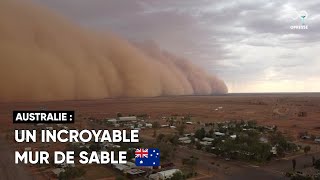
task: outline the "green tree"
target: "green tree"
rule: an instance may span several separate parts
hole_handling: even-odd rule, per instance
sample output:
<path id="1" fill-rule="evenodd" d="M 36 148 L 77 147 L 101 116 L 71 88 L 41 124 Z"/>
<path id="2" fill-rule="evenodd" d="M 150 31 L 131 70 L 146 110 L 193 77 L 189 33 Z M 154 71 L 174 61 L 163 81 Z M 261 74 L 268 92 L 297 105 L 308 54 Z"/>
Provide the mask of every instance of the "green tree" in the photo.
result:
<path id="1" fill-rule="evenodd" d="M 155 141 L 159 142 L 163 141 L 165 137 L 165 135 L 161 133 L 161 135 L 160 133 L 157 137 L 157 140 Z"/>
<path id="2" fill-rule="evenodd" d="M 152 128 L 155 128 L 156 129 L 160 127 L 160 125 L 158 121 L 156 121 L 152 123 Z"/>
<path id="3" fill-rule="evenodd" d="M 199 139 L 200 140 L 204 138 L 205 137 L 205 133 L 206 133 L 204 128 L 200 128 L 202 129 L 198 129 L 195 133 L 195 137 Z"/>
<path id="4" fill-rule="evenodd" d="M 192 174 L 194 174 L 196 165 L 197 165 L 198 158 L 193 156 L 190 156 L 190 158 L 186 158 L 182 159 L 182 164 L 185 165 L 191 170 Z"/>
<path id="5" fill-rule="evenodd" d="M 157 130 L 155 128 L 153 131 L 153 137 L 157 137 Z"/>
<path id="6" fill-rule="evenodd" d="M 171 160 L 172 157 L 173 159 L 175 154 L 176 148 L 175 150 L 174 146 L 168 145 L 168 143 L 162 142 L 158 142 L 154 144 L 149 148 L 159 148 L 159 149 L 161 153 L 160 160 L 163 161 Z"/>
<path id="7" fill-rule="evenodd" d="M 100 145 L 97 143 L 93 143 L 95 144 L 91 144 L 89 147 L 90 150 L 93 151 L 100 151 L 101 149 Z"/>
<path id="8" fill-rule="evenodd" d="M 304 153 L 307 154 L 311 149 L 312 148 L 308 145 L 309 146 L 305 146 L 304 149 Z"/>
<path id="9" fill-rule="evenodd" d="M 81 177 L 85 174 L 85 170 L 81 168 L 73 167 L 69 167 L 65 169 L 65 172 L 62 172 L 60 173 L 58 178 L 60 179 L 58 180 L 67 180 Z"/>
<path id="10" fill-rule="evenodd" d="M 211 128 L 208 133 L 209 137 L 212 137 L 214 133 L 214 132 L 213 128 Z"/>
<path id="11" fill-rule="evenodd" d="M 179 140 L 179 136 L 175 135 L 171 137 L 169 141 L 171 141 L 169 142 L 175 146 L 178 145 L 179 141 L 178 138 Z"/>
<path id="12" fill-rule="evenodd" d="M 316 160 L 314 156 L 312 156 L 312 157 L 312 164 L 314 167 Z"/>
<path id="13" fill-rule="evenodd" d="M 117 114 L 118 119 L 120 117 L 122 117 L 122 115 L 119 111 Z"/>
<path id="14" fill-rule="evenodd" d="M 295 171 L 296 165 L 296 160 L 294 159 L 292 159 L 292 163 L 293 171 Z"/>
<path id="15" fill-rule="evenodd" d="M 184 124 L 180 124 L 177 128 L 179 135 L 183 135 L 185 131 L 186 125 Z"/>
<path id="16" fill-rule="evenodd" d="M 124 180 L 127 179 L 121 176 L 118 176 L 114 179 L 117 180 Z"/>
<path id="17" fill-rule="evenodd" d="M 319 159 L 315 161 L 314 167 L 319 170 L 320 170 L 320 159 Z"/>
<path id="18" fill-rule="evenodd" d="M 181 172 L 179 171 L 177 172 L 175 172 L 171 178 L 170 180 L 184 180 L 185 178 Z"/>

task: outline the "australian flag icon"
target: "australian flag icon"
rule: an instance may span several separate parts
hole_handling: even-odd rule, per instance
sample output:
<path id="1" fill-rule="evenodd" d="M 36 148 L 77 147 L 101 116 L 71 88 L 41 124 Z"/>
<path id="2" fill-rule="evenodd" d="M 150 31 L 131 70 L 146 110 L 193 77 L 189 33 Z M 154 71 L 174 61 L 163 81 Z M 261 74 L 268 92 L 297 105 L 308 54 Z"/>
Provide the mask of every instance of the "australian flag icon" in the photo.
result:
<path id="1" fill-rule="evenodd" d="M 144 148 L 138 148 L 140 149 L 136 149 L 135 154 L 135 162 L 136 166 L 160 166 L 160 150 L 157 148 L 148 148 L 150 149 Z"/>

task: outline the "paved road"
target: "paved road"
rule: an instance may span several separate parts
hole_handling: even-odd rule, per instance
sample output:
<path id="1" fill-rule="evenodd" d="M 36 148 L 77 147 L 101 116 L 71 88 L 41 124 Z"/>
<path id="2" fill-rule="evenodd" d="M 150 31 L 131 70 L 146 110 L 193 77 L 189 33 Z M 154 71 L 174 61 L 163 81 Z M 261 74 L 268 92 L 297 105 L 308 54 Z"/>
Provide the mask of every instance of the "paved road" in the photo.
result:
<path id="1" fill-rule="evenodd" d="M 2 140 L 0 136 L 0 179 L 3 180 L 32 180 L 31 176 L 29 176 L 27 172 L 19 165 L 14 164 L 14 152 L 3 139 Z"/>

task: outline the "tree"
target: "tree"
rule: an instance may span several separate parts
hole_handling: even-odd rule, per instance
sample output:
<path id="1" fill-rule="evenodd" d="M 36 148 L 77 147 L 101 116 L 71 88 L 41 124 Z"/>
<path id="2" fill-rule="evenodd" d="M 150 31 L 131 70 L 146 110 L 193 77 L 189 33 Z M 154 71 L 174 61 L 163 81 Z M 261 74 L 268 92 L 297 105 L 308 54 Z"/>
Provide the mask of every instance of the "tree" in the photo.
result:
<path id="1" fill-rule="evenodd" d="M 308 145 L 309 146 L 305 146 L 304 149 L 304 153 L 307 154 L 311 149 L 312 148 Z"/>
<path id="2" fill-rule="evenodd" d="M 177 129 L 179 133 L 179 135 L 183 135 L 185 131 L 186 126 L 184 125 L 186 124 L 182 124 L 178 126 Z"/>
<path id="3" fill-rule="evenodd" d="M 172 143 L 170 144 L 173 144 L 174 146 L 178 145 L 179 141 L 178 138 L 179 140 L 179 136 L 175 135 L 173 136 L 168 140 Z"/>
<path id="4" fill-rule="evenodd" d="M 214 132 L 213 128 L 211 128 L 208 133 L 209 137 L 212 137 L 214 133 Z"/>
<path id="5" fill-rule="evenodd" d="M 172 146 L 168 145 L 168 143 L 163 142 L 159 142 L 154 144 L 149 148 L 159 148 L 159 149 L 161 153 L 160 160 L 163 161 L 172 160 L 172 159 L 175 154 L 176 149 Z"/>
<path id="6" fill-rule="evenodd" d="M 273 132 L 276 132 L 278 128 L 277 126 L 274 126 L 273 130 L 275 131 Z"/>
<path id="7" fill-rule="evenodd" d="M 196 142 L 196 145 L 195 143 L 197 150 L 201 150 L 202 147 L 200 143 L 198 142 Z"/>
<path id="8" fill-rule="evenodd" d="M 204 128 L 200 128 L 202 129 L 198 129 L 195 133 L 195 137 L 199 139 L 200 140 L 204 138 L 205 137 L 205 133 L 206 133 Z"/>
<path id="9" fill-rule="evenodd" d="M 157 136 L 157 132 L 155 128 L 153 132 L 153 137 L 156 137 Z"/>
<path id="10" fill-rule="evenodd" d="M 156 129 L 160 127 L 160 125 L 158 121 L 156 121 L 152 123 L 152 128 L 155 128 Z"/>
<path id="11" fill-rule="evenodd" d="M 91 144 L 89 147 L 90 150 L 93 151 L 100 151 L 101 149 L 100 145 L 97 143 L 93 143 L 95 144 Z"/>
<path id="12" fill-rule="evenodd" d="M 173 126 L 175 119 L 171 117 L 168 122 L 169 122 L 169 126 Z"/>
<path id="13" fill-rule="evenodd" d="M 117 114 L 118 119 L 120 117 L 122 117 L 122 115 L 119 111 Z"/>
<path id="14" fill-rule="evenodd" d="M 292 159 L 292 163 L 293 171 L 295 171 L 296 165 L 296 160 L 294 159 Z"/>
<path id="15" fill-rule="evenodd" d="M 177 173 L 176 171 L 173 175 L 170 180 L 184 180 L 185 178 L 183 174 L 179 171 Z"/>
<path id="16" fill-rule="evenodd" d="M 190 169 L 192 173 L 193 174 L 194 174 L 194 170 L 196 165 L 197 165 L 198 158 L 193 156 L 190 156 L 190 158 L 186 158 L 182 159 L 182 164 L 185 165 L 190 168 Z"/>
<path id="17" fill-rule="evenodd" d="M 59 175 L 59 180 L 67 180 L 77 178 L 83 176 L 85 174 L 85 170 L 81 168 L 73 167 L 69 167 L 65 169 L 65 172 L 61 172 Z"/>
<path id="18" fill-rule="evenodd" d="M 157 137 L 157 142 L 161 142 L 165 137 L 165 135 L 161 133 L 161 135 L 160 133 Z"/>
<path id="19" fill-rule="evenodd" d="M 315 161 L 314 167 L 319 170 L 320 170 L 320 159 L 319 159 Z"/>
<path id="20" fill-rule="evenodd" d="M 125 178 L 121 176 L 118 176 L 114 179 L 117 180 L 125 180 Z"/>

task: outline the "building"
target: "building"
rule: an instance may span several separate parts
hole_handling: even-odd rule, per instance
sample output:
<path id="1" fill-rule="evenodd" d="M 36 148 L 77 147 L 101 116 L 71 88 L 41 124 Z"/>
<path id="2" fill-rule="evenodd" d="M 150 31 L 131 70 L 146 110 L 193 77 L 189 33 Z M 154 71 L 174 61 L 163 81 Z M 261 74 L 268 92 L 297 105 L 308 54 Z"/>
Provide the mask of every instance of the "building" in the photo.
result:
<path id="1" fill-rule="evenodd" d="M 139 169 L 128 169 L 130 170 L 127 170 L 126 169 L 125 174 L 127 174 L 129 178 L 132 178 L 139 177 L 145 174 L 147 172 Z"/>
<path id="2" fill-rule="evenodd" d="M 155 174 L 151 174 L 149 177 L 149 180 L 164 180 L 172 178 L 174 173 L 181 172 L 179 169 L 169 169 L 171 170 L 162 171 Z"/>
<path id="3" fill-rule="evenodd" d="M 237 138 L 237 135 L 230 135 L 230 138 L 235 139 Z"/>
<path id="4" fill-rule="evenodd" d="M 277 155 L 277 147 L 275 146 L 274 145 L 270 151 L 273 155 Z"/>
<path id="5" fill-rule="evenodd" d="M 201 140 L 203 141 L 207 141 L 210 142 L 214 141 L 214 138 L 205 137 Z"/>
<path id="6" fill-rule="evenodd" d="M 215 135 L 218 136 L 225 136 L 225 133 L 218 132 L 214 132 Z"/>
<path id="7" fill-rule="evenodd" d="M 188 137 L 182 137 L 177 140 L 181 143 L 186 144 L 187 144 L 191 143 L 191 139 Z"/>
<path id="8" fill-rule="evenodd" d="M 112 123 L 116 123 L 118 121 L 115 119 L 108 119 L 107 122 Z"/>
<path id="9" fill-rule="evenodd" d="M 123 122 L 128 121 L 136 121 L 137 119 L 137 117 L 135 116 L 130 116 L 126 117 L 119 117 L 119 120 L 117 120 Z"/>
<path id="10" fill-rule="evenodd" d="M 265 137 L 261 137 L 260 136 L 259 141 L 263 143 L 268 143 L 269 142 L 267 138 Z"/>
<path id="11" fill-rule="evenodd" d="M 212 142 L 204 141 L 200 141 L 199 143 L 204 146 L 207 146 L 212 145 Z"/>

